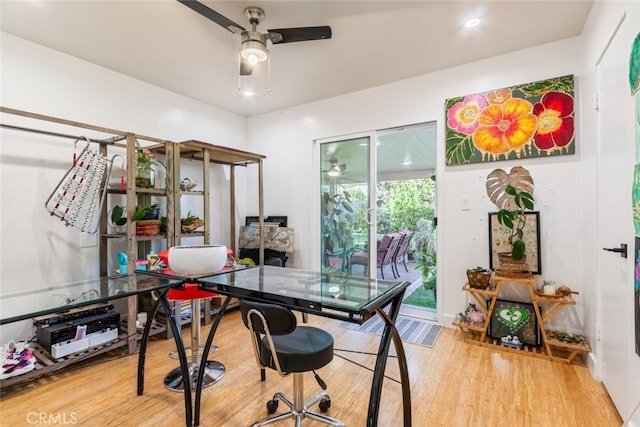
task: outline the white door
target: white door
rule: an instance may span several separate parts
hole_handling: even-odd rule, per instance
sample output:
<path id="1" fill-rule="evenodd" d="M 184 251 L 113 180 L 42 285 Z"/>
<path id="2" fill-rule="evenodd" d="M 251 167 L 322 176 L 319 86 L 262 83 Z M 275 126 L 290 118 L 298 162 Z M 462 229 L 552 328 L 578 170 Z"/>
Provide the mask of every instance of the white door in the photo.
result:
<path id="1" fill-rule="evenodd" d="M 627 19 L 620 26 L 596 67 L 597 75 L 598 181 L 598 199 L 599 245 L 603 248 L 619 248 L 622 243 L 628 245 L 628 257 L 624 258 L 618 253 L 601 250 L 599 265 L 600 272 L 601 330 L 602 343 L 601 347 L 602 380 L 623 419 L 627 419 L 639 399 L 638 378 L 631 375 L 640 363 L 635 353 L 633 328 L 634 324 L 633 304 L 634 280 L 634 231 L 631 205 L 631 194 L 635 156 L 634 141 L 634 102 L 629 89 L 628 77 L 630 49 L 638 29 Z"/>

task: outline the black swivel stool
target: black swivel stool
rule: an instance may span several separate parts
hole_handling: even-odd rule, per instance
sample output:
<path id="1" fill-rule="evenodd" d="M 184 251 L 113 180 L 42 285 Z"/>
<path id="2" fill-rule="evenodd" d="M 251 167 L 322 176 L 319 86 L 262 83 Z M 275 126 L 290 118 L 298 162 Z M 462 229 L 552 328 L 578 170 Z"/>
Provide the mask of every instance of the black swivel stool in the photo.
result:
<path id="1" fill-rule="evenodd" d="M 278 401 L 282 401 L 290 408 L 289 412 L 274 415 L 256 422 L 251 426 L 256 427 L 292 417 L 295 417 L 295 426 L 301 426 L 301 420 L 307 417 L 334 426 L 345 427 L 341 421 L 309 410 L 310 406 L 318 402 L 321 411 L 326 412 L 330 407 L 331 401 L 329 396 L 324 390 L 326 386 L 314 371 L 325 366 L 333 359 L 333 336 L 320 328 L 308 326 L 297 326 L 297 320 L 294 314 L 287 308 L 277 305 L 241 300 L 240 305 L 245 326 L 251 331 L 252 342 L 258 366 L 275 370 L 282 376 L 293 374 L 294 398 L 293 402 L 280 392 L 275 393 L 272 399 L 267 404 L 267 409 L 272 415 L 277 410 Z M 323 390 L 307 401 L 303 401 L 303 374 L 312 370 Z"/>

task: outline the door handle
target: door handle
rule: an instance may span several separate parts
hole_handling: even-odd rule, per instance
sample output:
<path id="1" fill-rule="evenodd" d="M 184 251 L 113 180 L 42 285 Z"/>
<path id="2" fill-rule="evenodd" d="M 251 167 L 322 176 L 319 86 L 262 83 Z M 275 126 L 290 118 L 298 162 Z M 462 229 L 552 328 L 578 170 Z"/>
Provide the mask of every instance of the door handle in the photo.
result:
<path id="1" fill-rule="evenodd" d="M 621 254 L 621 257 L 626 258 L 627 258 L 627 244 L 622 243 L 619 248 L 603 248 L 603 250 Z"/>
<path id="2" fill-rule="evenodd" d="M 366 211 L 365 222 L 369 225 L 373 225 L 371 219 L 371 215 L 373 211 L 373 208 L 368 208 Z"/>

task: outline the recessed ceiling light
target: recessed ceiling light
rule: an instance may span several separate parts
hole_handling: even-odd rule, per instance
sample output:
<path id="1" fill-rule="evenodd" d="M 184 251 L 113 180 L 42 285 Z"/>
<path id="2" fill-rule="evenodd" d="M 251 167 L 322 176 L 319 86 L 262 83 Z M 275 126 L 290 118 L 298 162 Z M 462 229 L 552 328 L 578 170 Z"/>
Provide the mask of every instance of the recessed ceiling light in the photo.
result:
<path id="1" fill-rule="evenodd" d="M 477 18 L 473 18 L 468 20 L 467 20 L 464 25 L 467 28 L 471 28 L 475 27 L 479 25 L 481 21 Z"/>
<path id="2" fill-rule="evenodd" d="M 254 92 L 249 90 L 246 90 L 241 93 L 246 97 L 250 97 L 254 96 Z"/>

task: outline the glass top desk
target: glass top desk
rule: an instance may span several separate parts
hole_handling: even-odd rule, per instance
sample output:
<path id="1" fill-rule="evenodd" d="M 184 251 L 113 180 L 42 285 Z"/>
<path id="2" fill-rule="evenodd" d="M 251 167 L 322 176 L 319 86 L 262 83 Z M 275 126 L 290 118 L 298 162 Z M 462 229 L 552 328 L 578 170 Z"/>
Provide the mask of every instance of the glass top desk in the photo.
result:
<path id="1" fill-rule="evenodd" d="M 387 359 L 392 339 L 397 355 L 400 371 L 403 400 L 404 427 L 411 426 L 411 404 L 408 371 L 402 341 L 395 327 L 395 323 L 408 282 L 370 279 L 358 276 L 330 275 L 305 270 L 268 266 L 259 267 L 219 274 L 189 278 L 183 277 L 185 283 L 197 283 L 200 289 L 227 296 L 212 325 L 202 354 L 203 366 L 210 349 L 219 322 L 232 297 L 282 305 L 298 311 L 355 323 L 363 323 L 374 315 L 380 316 L 386 324 L 380 341 L 371 388 L 366 426 L 376 426 L 381 399 L 382 386 Z M 196 386 L 196 393 L 193 411 L 193 425 L 199 425 L 199 411 L 204 370 L 200 369 Z M 137 271 L 137 275 L 170 278 L 179 278 L 175 275 L 149 271 Z M 144 353 L 141 348 L 140 354 L 139 369 L 144 366 Z M 138 394 L 142 394 L 143 386 L 139 371 Z M 165 291 L 157 303 L 162 302 Z M 143 336 L 143 344 L 147 340 Z"/>
<path id="2" fill-rule="evenodd" d="M 104 277 L 78 282 L 63 286 L 50 287 L 6 294 L 0 296 L 0 302 L 2 306 L 0 325 L 47 316 L 49 317 L 66 313 L 91 305 L 104 303 L 118 299 L 179 286 L 184 279 L 168 276 L 156 277 L 132 275 L 108 278 Z"/>

